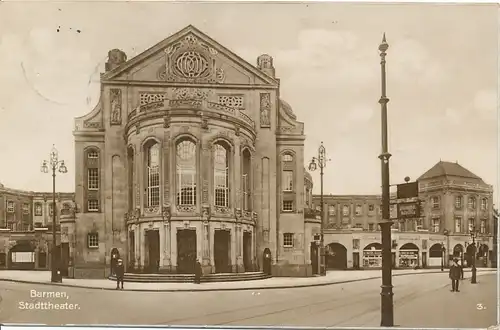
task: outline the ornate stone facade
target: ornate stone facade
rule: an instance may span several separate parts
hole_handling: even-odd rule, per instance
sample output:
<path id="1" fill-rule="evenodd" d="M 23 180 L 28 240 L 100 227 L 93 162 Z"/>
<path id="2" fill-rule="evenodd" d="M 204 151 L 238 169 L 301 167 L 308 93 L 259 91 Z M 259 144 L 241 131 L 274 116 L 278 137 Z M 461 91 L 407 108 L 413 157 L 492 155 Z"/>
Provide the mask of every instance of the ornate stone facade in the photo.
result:
<path id="1" fill-rule="evenodd" d="M 311 275 L 309 249 L 312 238 L 304 234 L 318 223 L 304 223 L 304 184 L 303 152 L 304 140 L 303 123 L 297 121 L 290 107 L 277 97 L 279 85 L 270 56 L 259 57 L 258 68 L 243 61 L 194 27 L 188 26 L 142 54 L 109 70 L 101 76 L 102 92 L 100 103 L 88 115 L 75 120 L 77 203 L 95 207 L 77 215 L 75 240 L 84 242 L 91 229 L 98 233 L 98 247 L 77 246 L 75 250 L 75 277 L 103 277 L 110 272 L 111 254 L 119 254 L 125 261 L 128 271 L 190 273 L 196 259 L 201 262 L 205 273 L 256 271 L 263 269 L 263 255 L 265 250 L 272 254 L 272 272 L 276 275 Z M 280 172 L 284 169 L 277 162 L 286 153 L 294 157 L 292 190 L 286 194 L 293 197 L 293 207 L 285 210 L 277 199 L 284 186 Z M 85 166 L 88 147 L 101 150 L 101 168 L 96 172 Z M 99 201 L 90 200 L 89 177 L 98 176 Z M 105 127 L 102 118 L 110 117 L 110 125 Z M 116 52 L 114 62 L 126 55 Z M 87 122 L 100 123 L 91 128 Z M 112 114 L 121 109 L 121 116 Z M 293 247 L 288 244 L 293 235 Z"/>

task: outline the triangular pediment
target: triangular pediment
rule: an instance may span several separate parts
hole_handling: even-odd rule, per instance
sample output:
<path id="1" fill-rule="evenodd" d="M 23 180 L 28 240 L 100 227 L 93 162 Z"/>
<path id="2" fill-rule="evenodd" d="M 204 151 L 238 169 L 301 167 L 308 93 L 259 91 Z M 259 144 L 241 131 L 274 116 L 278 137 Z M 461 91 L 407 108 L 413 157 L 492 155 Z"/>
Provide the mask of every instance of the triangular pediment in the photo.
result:
<path id="1" fill-rule="evenodd" d="M 271 87 L 278 87 L 278 81 L 244 60 L 190 24 L 182 30 L 167 38 L 135 57 L 119 65 L 101 76 L 101 80 L 105 81 L 114 80 L 141 81 L 157 81 L 187 83 L 202 83 L 256 85 L 267 85 Z"/>

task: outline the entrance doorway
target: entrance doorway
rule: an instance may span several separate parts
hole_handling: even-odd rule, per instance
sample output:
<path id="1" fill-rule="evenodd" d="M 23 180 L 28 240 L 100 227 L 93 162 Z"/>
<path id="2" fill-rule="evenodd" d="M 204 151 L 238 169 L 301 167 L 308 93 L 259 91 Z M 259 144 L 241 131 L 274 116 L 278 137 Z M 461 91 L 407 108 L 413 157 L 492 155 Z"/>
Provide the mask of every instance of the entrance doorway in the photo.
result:
<path id="1" fill-rule="evenodd" d="M 243 257 L 244 271 L 247 272 L 252 271 L 252 234 L 249 232 L 244 232 L 243 235 Z"/>
<path id="2" fill-rule="evenodd" d="M 215 269 L 215 273 L 231 273 L 230 256 L 230 231 L 222 230 L 215 230 L 214 235 L 214 255 Z"/>
<path id="3" fill-rule="evenodd" d="M 134 231 L 130 231 L 129 234 L 129 248 L 128 269 L 126 270 L 130 271 L 133 271 L 135 268 L 135 233 Z"/>
<path id="4" fill-rule="evenodd" d="M 263 272 L 268 275 L 271 275 L 271 267 L 272 257 L 271 252 L 269 248 L 267 248 L 264 250 L 263 257 Z"/>
<path id="5" fill-rule="evenodd" d="M 147 268 L 148 272 L 152 273 L 156 273 L 159 271 L 160 253 L 160 247 L 159 230 L 147 230 L 146 233 L 146 239 L 147 263 Z"/>
<path id="6" fill-rule="evenodd" d="M 327 269 L 338 269 L 345 270 L 347 267 L 347 250 L 342 244 L 336 243 L 332 243 L 327 246 L 326 261 L 326 265 Z"/>
<path id="7" fill-rule="evenodd" d="M 319 274 L 319 270 L 318 265 L 319 267 L 318 260 L 318 244 L 317 246 L 316 242 L 311 242 L 310 251 L 311 260 L 312 270 L 312 274 L 315 275 Z"/>
<path id="8" fill-rule="evenodd" d="M 69 243 L 62 243 L 61 250 L 61 276 L 66 277 L 68 276 L 69 272 L 69 266 L 70 252 Z"/>
<path id="9" fill-rule="evenodd" d="M 193 274 L 196 258 L 197 245 L 196 244 L 196 229 L 181 229 L 183 230 L 178 230 L 176 235 L 177 239 L 177 272 L 183 274 Z"/>

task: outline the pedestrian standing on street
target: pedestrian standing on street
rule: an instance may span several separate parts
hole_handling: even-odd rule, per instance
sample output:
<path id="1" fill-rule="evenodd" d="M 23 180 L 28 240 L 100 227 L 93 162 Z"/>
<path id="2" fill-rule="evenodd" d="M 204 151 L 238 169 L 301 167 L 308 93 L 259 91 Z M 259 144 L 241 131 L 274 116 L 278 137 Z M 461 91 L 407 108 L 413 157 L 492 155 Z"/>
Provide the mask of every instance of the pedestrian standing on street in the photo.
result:
<path id="1" fill-rule="evenodd" d="M 198 259 L 197 259 L 195 263 L 195 277 L 194 282 L 195 284 L 199 284 L 201 283 L 202 269 L 201 263 L 200 263 Z"/>
<path id="2" fill-rule="evenodd" d="M 461 268 L 458 264 L 458 259 L 454 258 L 453 263 L 450 268 L 449 275 L 450 280 L 451 278 L 452 284 L 452 288 L 451 292 L 459 292 L 459 282 L 461 274 Z"/>
<path id="3" fill-rule="evenodd" d="M 123 261 L 122 259 L 118 259 L 115 272 L 116 273 L 117 285 L 116 290 L 120 289 L 120 285 L 121 283 L 121 288 L 123 291 L 124 279 L 124 268 Z"/>

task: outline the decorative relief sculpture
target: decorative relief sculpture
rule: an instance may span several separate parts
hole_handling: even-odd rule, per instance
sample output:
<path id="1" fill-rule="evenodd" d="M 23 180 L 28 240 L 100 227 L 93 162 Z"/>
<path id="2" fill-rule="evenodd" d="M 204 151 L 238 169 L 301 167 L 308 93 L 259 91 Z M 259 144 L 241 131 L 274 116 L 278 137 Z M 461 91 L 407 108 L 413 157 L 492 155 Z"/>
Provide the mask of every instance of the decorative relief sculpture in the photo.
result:
<path id="1" fill-rule="evenodd" d="M 198 100 L 207 100 L 209 96 L 209 91 L 205 91 L 197 88 L 175 88 L 173 89 L 174 99 L 179 100 L 195 99 Z"/>
<path id="2" fill-rule="evenodd" d="M 205 130 L 208 130 L 208 119 L 203 117 L 202 115 L 201 122 L 201 128 Z"/>
<path id="3" fill-rule="evenodd" d="M 255 223 L 257 222 L 258 218 L 257 212 L 252 212 L 252 219 L 254 222 Z"/>
<path id="4" fill-rule="evenodd" d="M 171 123 L 171 119 L 169 114 L 165 115 L 163 119 L 164 119 L 163 126 L 165 128 L 169 128 Z"/>
<path id="5" fill-rule="evenodd" d="M 138 124 L 137 123 L 135 127 L 136 129 L 136 133 L 137 135 L 140 134 L 140 125 Z"/>
<path id="6" fill-rule="evenodd" d="M 165 65 L 161 67 L 158 73 L 158 79 L 170 82 L 211 83 L 222 83 L 225 79 L 224 71 L 216 66 L 216 59 L 217 51 L 203 42 L 198 40 L 194 35 L 190 34 L 178 42 L 165 49 Z"/>
<path id="7" fill-rule="evenodd" d="M 163 93 L 158 93 L 144 92 L 139 94 L 140 106 L 148 105 L 149 104 L 154 103 L 161 102 L 165 101 L 166 97 L 167 96 Z"/>
<path id="8" fill-rule="evenodd" d="M 240 128 L 237 124 L 235 128 L 235 134 L 234 132 L 235 136 L 240 136 Z"/>
<path id="9" fill-rule="evenodd" d="M 271 106 L 270 93 L 260 93 L 260 123 L 261 127 L 270 127 L 270 118 Z"/>
<path id="10" fill-rule="evenodd" d="M 207 179 L 204 179 L 202 183 L 202 203 L 208 203 L 209 189 L 209 183 Z"/>
<path id="11" fill-rule="evenodd" d="M 176 208 L 178 212 L 185 213 L 194 213 L 195 211 L 195 206 L 193 205 L 177 205 Z"/>
<path id="12" fill-rule="evenodd" d="M 225 207 L 218 206 L 214 206 L 214 209 L 215 213 L 220 214 L 227 215 L 231 214 L 231 210 L 229 208 Z"/>
<path id="13" fill-rule="evenodd" d="M 171 217 L 171 206 L 169 205 L 163 205 L 162 210 L 162 216 L 164 220 L 169 221 L 170 221 Z"/>
<path id="14" fill-rule="evenodd" d="M 242 212 L 240 208 L 235 208 L 234 213 L 236 221 L 239 221 L 240 220 L 242 216 Z"/>
<path id="15" fill-rule="evenodd" d="M 121 125 L 122 121 L 122 93 L 121 89 L 111 89 L 110 92 L 110 106 L 111 112 L 110 125 Z"/>
<path id="16" fill-rule="evenodd" d="M 146 213 L 153 214 L 159 214 L 160 212 L 159 206 L 152 206 L 144 208 L 144 210 Z"/>
<path id="17" fill-rule="evenodd" d="M 242 95 L 229 95 L 221 94 L 219 95 L 218 96 L 218 103 L 222 105 L 237 109 L 243 109 L 245 108 L 244 103 L 244 96 Z"/>
<path id="18" fill-rule="evenodd" d="M 209 221 L 211 218 L 211 209 L 209 205 L 204 205 L 202 208 L 202 219 L 205 221 Z"/>

